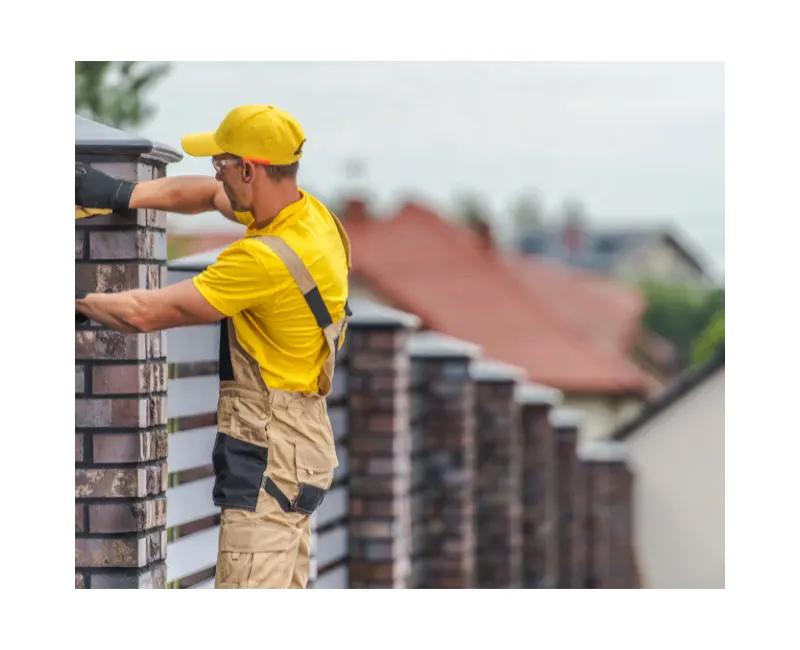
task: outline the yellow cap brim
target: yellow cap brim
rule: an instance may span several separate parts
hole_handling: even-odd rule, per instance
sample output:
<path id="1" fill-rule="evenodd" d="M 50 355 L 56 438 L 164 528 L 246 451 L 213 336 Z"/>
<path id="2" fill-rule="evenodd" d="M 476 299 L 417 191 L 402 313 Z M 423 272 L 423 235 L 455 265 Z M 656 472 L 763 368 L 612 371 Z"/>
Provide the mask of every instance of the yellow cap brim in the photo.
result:
<path id="1" fill-rule="evenodd" d="M 196 157 L 209 157 L 222 154 L 226 152 L 220 148 L 215 139 L 215 135 L 212 131 L 207 133 L 193 134 L 185 136 L 182 140 L 182 148 L 188 155 Z"/>

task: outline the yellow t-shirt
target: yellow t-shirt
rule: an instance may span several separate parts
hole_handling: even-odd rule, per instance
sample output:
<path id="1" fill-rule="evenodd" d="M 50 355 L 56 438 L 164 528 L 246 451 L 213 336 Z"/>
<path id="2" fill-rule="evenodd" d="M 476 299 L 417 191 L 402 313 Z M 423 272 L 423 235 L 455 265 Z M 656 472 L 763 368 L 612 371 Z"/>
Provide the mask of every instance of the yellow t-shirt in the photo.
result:
<path id="1" fill-rule="evenodd" d="M 194 284 L 211 305 L 232 319 L 239 342 L 247 352 L 257 360 L 268 387 L 287 391 L 314 392 L 318 390 L 318 379 L 329 351 L 324 336 L 299 288 L 283 262 L 268 246 L 256 240 L 245 238 L 235 242 L 219 255 L 215 263 L 194 278 Z M 344 317 L 348 273 L 346 253 L 336 225 L 325 206 L 310 194 L 301 191 L 302 198 L 284 209 L 263 229 L 254 229 L 249 213 L 235 215 L 243 223 L 248 224 L 247 237 L 269 235 L 280 237 L 298 254 L 313 277 L 334 322 Z"/>

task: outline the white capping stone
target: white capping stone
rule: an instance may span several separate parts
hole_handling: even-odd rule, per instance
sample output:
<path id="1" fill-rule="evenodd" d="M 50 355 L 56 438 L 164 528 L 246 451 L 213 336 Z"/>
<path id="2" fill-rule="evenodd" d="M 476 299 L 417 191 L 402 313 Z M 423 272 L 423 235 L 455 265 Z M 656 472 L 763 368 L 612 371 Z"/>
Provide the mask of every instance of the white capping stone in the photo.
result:
<path id="1" fill-rule="evenodd" d="M 184 257 L 175 259 L 168 262 L 168 267 L 176 269 L 198 269 L 202 270 L 216 262 L 217 258 L 227 247 L 220 248 L 204 251 Z"/>
<path id="2" fill-rule="evenodd" d="M 515 398 L 518 403 L 528 405 L 541 405 L 545 404 L 555 406 L 560 405 L 563 399 L 563 395 L 561 391 L 547 386 L 531 382 L 527 382 L 517 386 L 516 391 Z"/>
<path id="3" fill-rule="evenodd" d="M 416 329 L 420 327 L 422 321 L 415 315 L 392 308 L 364 298 L 354 298 L 349 301 L 353 314 L 349 324 L 359 326 L 397 326 L 409 329 Z"/>
<path id="4" fill-rule="evenodd" d="M 566 428 L 579 427 L 583 420 L 583 414 L 581 411 L 571 408 L 561 407 L 552 410 L 549 415 L 550 425 L 556 428 Z"/>
<path id="5" fill-rule="evenodd" d="M 525 369 L 503 362 L 491 359 L 482 359 L 471 364 L 470 369 L 470 374 L 473 380 L 483 382 L 524 382 L 528 374 Z"/>
<path id="6" fill-rule="evenodd" d="M 628 451 L 627 446 L 624 442 L 610 441 L 589 441 L 578 445 L 576 453 L 580 460 L 588 462 L 625 462 L 628 458 Z"/>
<path id="7" fill-rule="evenodd" d="M 474 359 L 480 357 L 482 351 L 481 347 L 473 343 L 431 331 L 413 333 L 407 344 L 407 352 L 414 357 L 443 358 L 467 358 Z"/>

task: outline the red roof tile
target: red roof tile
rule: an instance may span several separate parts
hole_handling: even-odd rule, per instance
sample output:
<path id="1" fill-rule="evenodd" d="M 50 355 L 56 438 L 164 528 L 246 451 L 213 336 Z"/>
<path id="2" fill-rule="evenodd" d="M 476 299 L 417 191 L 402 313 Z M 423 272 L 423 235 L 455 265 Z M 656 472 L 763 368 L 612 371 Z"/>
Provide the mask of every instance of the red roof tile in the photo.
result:
<path id="1" fill-rule="evenodd" d="M 631 326 L 631 314 L 638 314 L 638 301 L 608 289 L 599 282 L 595 293 L 588 278 L 567 277 L 543 266 L 537 279 L 528 260 L 502 258 L 470 230 L 444 220 L 420 205 L 407 204 L 390 220 L 344 220 L 353 248 L 353 274 L 397 307 L 419 315 L 426 327 L 479 344 L 487 355 L 527 369 L 530 379 L 565 391 L 599 393 L 645 391 L 646 377 L 620 350 Z M 602 313 L 601 335 L 591 331 L 591 326 L 581 320 Z M 625 308 L 609 316 L 604 306 L 617 302 Z"/>

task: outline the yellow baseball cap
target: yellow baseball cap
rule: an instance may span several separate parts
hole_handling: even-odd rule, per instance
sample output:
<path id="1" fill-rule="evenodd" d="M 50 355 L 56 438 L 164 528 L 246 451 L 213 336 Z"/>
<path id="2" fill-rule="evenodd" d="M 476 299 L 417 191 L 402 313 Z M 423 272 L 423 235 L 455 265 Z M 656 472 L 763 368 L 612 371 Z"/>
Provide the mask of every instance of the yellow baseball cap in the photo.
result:
<path id="1" fill-rule="evenodd" d="M 197 157 L 208 157 L 227 153 L 262 164 L 279 165 L 288 165 L 300 160 L 305 137 L 302 127 L 290 114 L 271 105 L 244 105 L 231 110 L 214 133 L 210 132 L 187 135 L 182 140 L 182 147 L 187 154 Z"/>

